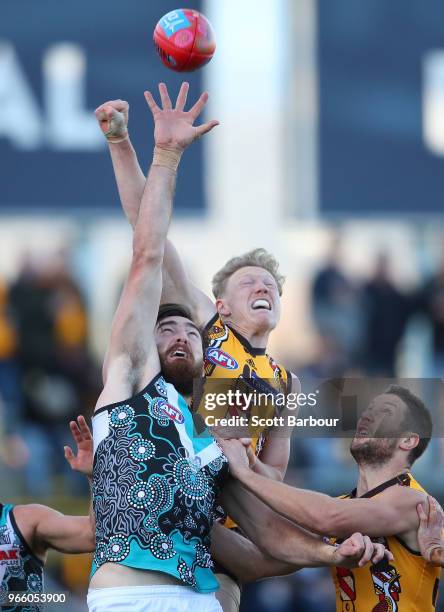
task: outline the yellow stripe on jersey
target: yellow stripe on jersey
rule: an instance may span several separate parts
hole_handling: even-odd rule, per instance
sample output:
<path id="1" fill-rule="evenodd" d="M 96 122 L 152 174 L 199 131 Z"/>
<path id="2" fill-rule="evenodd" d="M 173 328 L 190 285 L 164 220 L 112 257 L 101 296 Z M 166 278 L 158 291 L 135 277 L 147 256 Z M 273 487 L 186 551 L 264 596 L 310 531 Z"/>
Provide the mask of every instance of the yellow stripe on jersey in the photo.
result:
<path id="1" fill-rule="evenodd" d="M 394 560 L 390 562 L 384 561 L 377 564 L 351 570 L 343 568 L 331 568 L 336 591 L 336 612 L 434 612 L 441 569 L 426 562 L 419 552 L 412 551 L 396 537 L 391 536 L 378 539 L 393 553 Z M 403 486 L 409 486 L 417 490 L 426 492 L 409 473 L 402 482 Z M 352 495 L 347 495 L 342 498 L 352 497 Z"/>

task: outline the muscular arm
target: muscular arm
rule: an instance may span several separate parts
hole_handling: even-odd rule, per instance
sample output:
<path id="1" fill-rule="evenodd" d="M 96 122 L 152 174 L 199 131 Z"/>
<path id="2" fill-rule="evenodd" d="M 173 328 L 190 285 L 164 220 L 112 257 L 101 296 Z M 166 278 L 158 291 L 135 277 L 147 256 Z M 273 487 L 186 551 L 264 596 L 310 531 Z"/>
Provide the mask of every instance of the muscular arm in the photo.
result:
<path id="1" fill-rule="evenodd" d="M 218 122 L 212 121 L 197 127 L 193 126 L 207 99 L 207 94 L 203 94 L 189 112 L 184 111 L 189 84 L 183 83 L 173 110 L 165 84 L 159 85 L 163 109 L 159 108 L 149 92 L 144 93 L 154 119 L 155 129 L 154 133 L 156 148 L 153 162 L 144 188 L 133 236 L 133 255 L 129 273 L 113 323 L 110 343 L 104 368 L 104 389 L 98 403 L 98 407 L 121 400 L 139 391 L 159 370 L 160 366 L 154 339 L 154 330 L 160 301 L 162 284 L 162 267 L 166 239 L 171 213 L 176 180 L 176 169 L 183 151 L 198 137 L 212 129 Z"/>
<path id="2" fill-rule="evenodd" d="M 326 545 L 318 538 L 304 531 L 286 519 L 273 512 L 236 482 L 231 479 L 224 488 L 221 500 L 224 508 L 230 516 L 238 523 L 249 539 L 251 539 L 264 554 L 282 562 L 292 565 L 294 571 L 300 567 L 313 567 L 333 564 L 333 547 Z"/>
<path id="3" fill-rule="evenodd" d="M 233 530 L 224 527 L 216 523 L 212 529 L 211 540 L 212 538 L 211 551 L 212 557 L 222 566 L 230 569 L 230 572 L 234 575 L 242 582 L 252 582 L 273 576 L 286 575 L 297 571 L 299 567 L 276 559 L 262 552 L 254 543 Z"/>
<path id="4" fill-rule="evenodd" d="M 68 553 L 80 553 L 93 552 L 95 547 L 95 539 L 94 526 L 90 516 L 67 516 L 47 506 L 36 504 L 30 504 L 23 506 L 15 506 L 14 511 L 14 516 L 19 527 L 33 550 L 40 556 L 44 556 L 49 548 Z"/>
<path id="5" fill-rule="evenodd" d="M 145 177 L 140 167 L 136 153 L 129 138 L 127 130 L 128 112 L 128 104 L 120 99 L 102 104 L 96 111 L 96 115 L 102 130 L 107 137 L 117 185 L 123 210 L 131 226 L 135 227 L 145 186 Z M 161 303 L 179 303 L 186 304 L 192 309 L 196 322 L 203 327 L 215 313 L 215 307 L 212 301 L 190 281 L 179 255 L 173 244 L 167 238 L 165 247 L 162 271 L 162 286 Z"/>
<path id="6" fill-rule="evenodd" d="M 368 499 L 336 499 L 317 492 L 294 488 L 281 482 L 277 482 L 264 477 L 249 469 L 244 448 L 238 440 L 224 440 L 221 444 L 230 461 L 230 472 L 251 492 L 260 499 L 270 508 L 284 517 L 315 533 L 340 537 L 346 537 L 355 532 L 361 532 L 370 536 L 399 535 L 418 528 L 418 520 L 416 513 L 416 504 L 421 502 L 425 497 L 423 493 L 404 487 L 396 486 L 392 487 L 376 498 Z"/>

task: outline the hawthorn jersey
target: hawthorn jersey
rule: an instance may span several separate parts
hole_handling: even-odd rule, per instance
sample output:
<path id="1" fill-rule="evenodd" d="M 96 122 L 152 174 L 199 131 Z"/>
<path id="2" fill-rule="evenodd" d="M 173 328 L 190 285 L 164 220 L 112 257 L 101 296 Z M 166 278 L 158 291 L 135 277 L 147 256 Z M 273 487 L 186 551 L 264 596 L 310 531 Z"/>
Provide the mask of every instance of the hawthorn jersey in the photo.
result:
<path id="1" fill-rule="evenodd" d="M 336 590 L 336 612 L 431 612 L 435 609 L 441 569 L 430 564 L 419 553 L 409 549 L 396 535 L 378 539 L 390 550 L 394 557 L 393 561 L 384 560 L 375 565 L 369 565 L 351 570 L 343 568 L 331 568 Z M 374 497 L 390 486 L 401 485 L 424 491 L 411 475 L 405 473 L 383 484 L 362 496 L 366 498 Z M 342 498 L 356 498 L 356 490 L 351 493 Z"/>
<path id="2" fill-rule="evenodd" d="M 41 593 L 43 588 L 43 562 L 34 555 L 21 533 L 16 523 L 13 513 L 13 506 L 9 504 L 5 505 L 0 504 L 0 609 L 7 612 L 25 611 L 38 612 L 41 608 L 33 604 L 8 605 L 8 593 Z"/>
<path id="3" fill-rule="evenodd" d="M 266 353 L 265 349 L 254 348 L 243 336 L 222 322 L 217 313 L 206 326 L 204 334 L 205 343 L 204 364 L 205 378 L 211 380 L 210 387 L 212 392 L 217 390 L 217 383 L 214 379 L 220 379 L 220 392 L 227 392 L 227 379 L 233 379 L 233 383 L 230 388 L 248 392 L 279 393 L 284 397 L 290 391 L 291 375 L 282 365 L 278 364 Z M 214 410 L 213 414 L 219 417 L 242 416 L 250 419 L 254 415 L 268 417 L 274 416 L 274 406 L 254 406 L 244 411 L 242 405 Z M 253 450 L 259 457 L 266 438 L 266 430 L 261 431 L 257 428 L 250 429 Z M 225 525 L 230 528 L 237 526 L 229 517 Z"/>
<path id="4" fill-rule="evenodd" d="M 92 575 L 103 563 L 110 562 L 138 569 L 164 572 L 175 577 L 185 585 L 201 592 L 217 591 L 219 585 L 213 574 L 210 552 L 210 533 L 216 510 L 215 501 L 228 470 L 227 462 L 219 447 L 208 433 L 196 438 L 192 415 L 184 398 L 159 373 L 142 391 L 129 400 L 103 407 L 96 411 L 93 418 L 94 456 L 93 479 L 93 500 L 96 519 L 96 548 L 92 569 Z"/>

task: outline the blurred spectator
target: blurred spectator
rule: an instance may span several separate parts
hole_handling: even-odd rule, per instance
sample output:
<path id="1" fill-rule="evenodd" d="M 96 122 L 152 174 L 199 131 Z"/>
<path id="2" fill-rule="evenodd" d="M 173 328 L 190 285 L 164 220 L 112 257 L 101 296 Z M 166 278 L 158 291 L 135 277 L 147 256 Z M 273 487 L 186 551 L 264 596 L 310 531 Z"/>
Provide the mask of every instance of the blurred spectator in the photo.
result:
<path id="1" fill-rule="evenodd" d="M 334 342 L 339 349 L 339 353 L 345 355 L 350 365 L 355 366 L 354 362 L 359 354 L 362 336 L 362 325 L 361 298 L 359 289 L 347 278 L 340 265 L 340 240 L 336 237 L 333 241 L 327 261 L 323 268 L 315 276 L 312 288 L 313 315 L 316 326 L 321 337 L 327 336 L 330 342 Z"/>
<path id="2" fill-rule="evenodd" d="M 390 277 L 389 260 L 387 254 L 381 253 L 377 259 L 375 269 L 372 277 L 364 286 L 364 301 L 366 317 L 365 326 L 364 361 L 366 373 L 372 376 L 389 377 L 395 377 L 395 367 L 398 345 L 404 333 L 409 312 L 410 299 L 397 289 Z"/>
<path id="3" fill-rule="evenodd" d="M 425 283 L 418 293 L 417 308 L 426 315 L 431 327 L 432 337 L 432 355 L 430 373 L 430 377 L 435 377 L 442 378 L 444 375 L 444 251 L 436 273 L 430 278 Z"/>
<path id="4" fill-rule="evenodd" d="M 95 400 L 98 387 L 98 372 L 90 357 L 87 344 L 88 334 L 86 309 L 80 291 L 68 270 L 66 257 L 53 258 L 40 261 L 27 257 L 20 274 L 11 291 L 11 299 L 17 324 L 18 338 L 18 357 L 21 367 L 24 398 L 24 430 L 31 457 L 26 474 L 27 493 L 34 497 L 53 494 L 53 476 L 63 472 L 68 479 L 70 488 L 82 492 L 85 488 L 84 480 L 64 465 L 63 446 L 71 440 L 67 422 L 90 407 Z"/>

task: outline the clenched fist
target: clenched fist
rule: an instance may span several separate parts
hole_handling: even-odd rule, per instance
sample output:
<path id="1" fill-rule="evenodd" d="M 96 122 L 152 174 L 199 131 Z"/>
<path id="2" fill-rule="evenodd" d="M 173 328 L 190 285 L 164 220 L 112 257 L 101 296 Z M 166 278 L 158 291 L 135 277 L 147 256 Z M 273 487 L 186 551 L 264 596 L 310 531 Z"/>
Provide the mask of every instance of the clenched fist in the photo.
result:
<path id="1" fill-rule="evenodd" d="M 128 137 L 128 132 L 127 127 L 128 123 L 129 103 L 120 99 L 106 102 L 99 106 L 95 111 L 95 115 L 102 131 L 107 139 L 109 143 L 117 143 L 127 139 Z"/>

